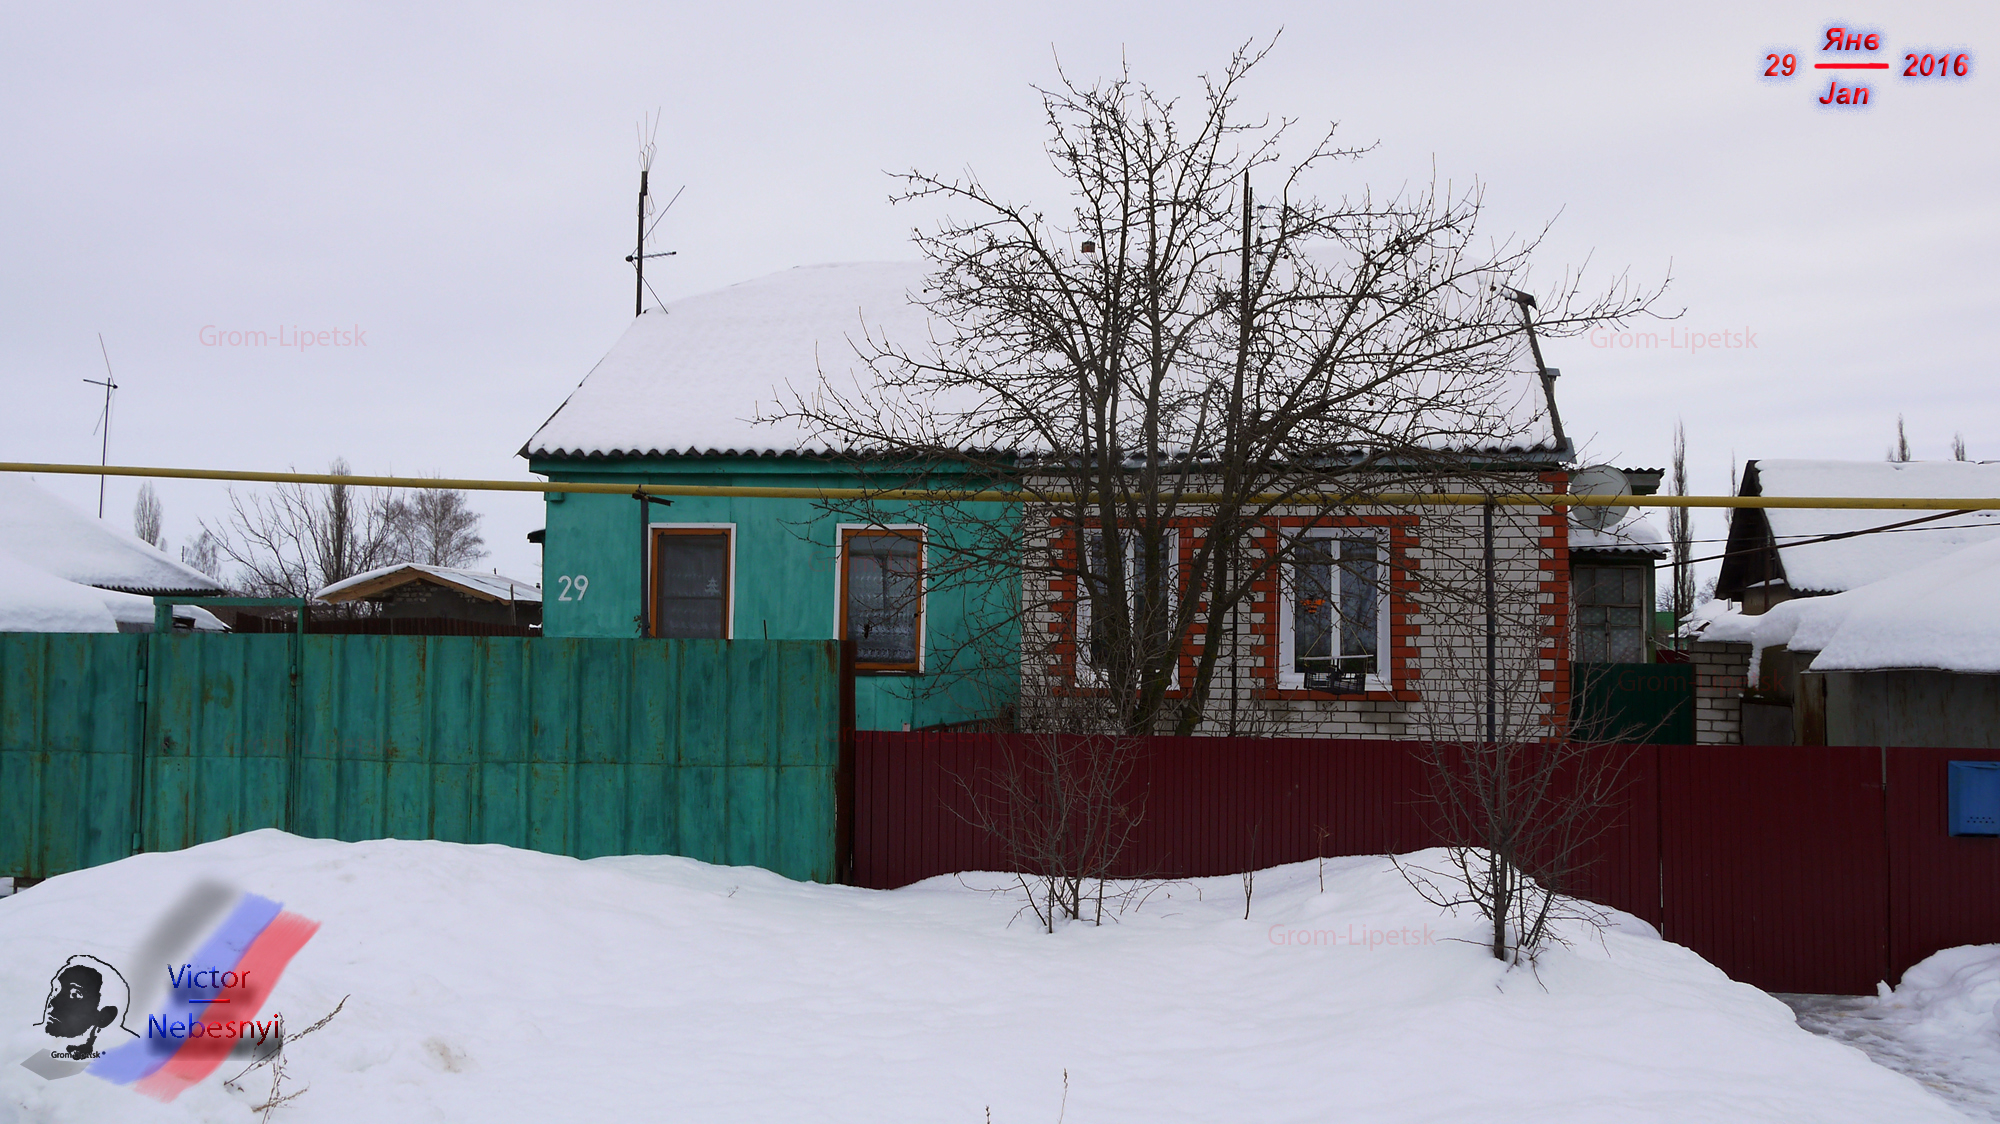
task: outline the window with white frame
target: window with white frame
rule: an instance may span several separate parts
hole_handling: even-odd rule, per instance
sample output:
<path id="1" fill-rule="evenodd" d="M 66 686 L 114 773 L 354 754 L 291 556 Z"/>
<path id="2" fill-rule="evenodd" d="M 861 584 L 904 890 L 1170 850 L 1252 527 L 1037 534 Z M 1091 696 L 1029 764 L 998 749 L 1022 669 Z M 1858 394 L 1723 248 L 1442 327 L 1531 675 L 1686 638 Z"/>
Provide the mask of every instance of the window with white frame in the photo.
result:
<path id="1" fill-rule="evenodd" d="M 856 669 L 864 671 L 916 672 L 921 670 L 923 599 L 923 541 L 921 528 L 842 530 L 840 635 L 856 644 Z"/>
<path id="2" fill-rule="evenodd" d="M 1119 537 L 1122 548 L 1121 571 L 1132 627 L 1163 626 L 1171 620 L 1171 599 L 1175 594 L 1179 543 L 1178 532 L 1170 529 L 1163 532 L 1155 559 L 1135 532 L 1126 529 Z M 1106 537 L 1101 530 L 1089 530 L 1084 533 L 1088 574 L 1078 574 L 1077 639 L 1077 669 L 1080 678 L 1094 682 L 1109 658 L 1110 647 L 1105 623 L 1110 614 L 1096 611 L 1095 605 L 1108 602 L 1112 587 L 1112 572 L 1108 558 Z"/>
<path id="3" fill-rule="evenodd" d="M 1280 584 L 1279 626 L 1280 646 L 1279 684 L 1280 688 L 1349 692 L 1389 689 L 1388 649 L 1389 627 L 1382 539 L 1367 529 L 1315 529 L 1299 537 Z"/>
<path id="4" fill-rule="evenodd" d="M 729 639 L 731 634 L 732 527 L 696 525 L 654 526 L 652 532 L 653 599 L 651 609 L 651 635 L 664 638 Z"/>

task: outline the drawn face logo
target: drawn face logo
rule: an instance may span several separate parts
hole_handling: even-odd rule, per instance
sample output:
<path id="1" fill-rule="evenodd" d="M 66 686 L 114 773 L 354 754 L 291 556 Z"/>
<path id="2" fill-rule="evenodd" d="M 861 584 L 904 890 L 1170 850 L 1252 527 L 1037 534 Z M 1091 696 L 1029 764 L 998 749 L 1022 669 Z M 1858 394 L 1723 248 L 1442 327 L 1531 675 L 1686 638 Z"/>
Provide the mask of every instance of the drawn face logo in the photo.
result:
<path id="1" fill-rule="evenodd" d="M 114 1026 L 123 1029 L 123 1019 L 129 1006 L 129 987 L 120 973 L 108 963 L 91 956 L 78 955 L 70 957 L 52 979 L 40 1024 L 48 1036 L 71 1043 L 63 1053 L 76 1060 L 88 1060 L 97 1055 L 96 1044 L 99 1033 Z"/>

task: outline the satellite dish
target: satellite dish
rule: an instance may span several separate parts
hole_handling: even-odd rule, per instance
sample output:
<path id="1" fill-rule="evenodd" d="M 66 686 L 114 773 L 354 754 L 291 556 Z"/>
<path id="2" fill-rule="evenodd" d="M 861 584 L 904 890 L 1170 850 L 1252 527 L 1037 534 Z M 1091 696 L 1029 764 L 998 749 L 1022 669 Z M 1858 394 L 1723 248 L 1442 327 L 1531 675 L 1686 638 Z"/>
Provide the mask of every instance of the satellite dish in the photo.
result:
<path id="1" fill-rule="evenodd" d="M 1608 465 L 1597 465 L 1584 468 L 1573 474 L 1568 491 L 1574 495 L 1597 496 L 1628 496 L 1634 493 L 1625 472 Z M 1570 511 L 1572 520 L 1591 530 L 1604 531 L 1625 519 L 1631 509 L 1626 506 L 1593 506 L 1573 506 Z"/>

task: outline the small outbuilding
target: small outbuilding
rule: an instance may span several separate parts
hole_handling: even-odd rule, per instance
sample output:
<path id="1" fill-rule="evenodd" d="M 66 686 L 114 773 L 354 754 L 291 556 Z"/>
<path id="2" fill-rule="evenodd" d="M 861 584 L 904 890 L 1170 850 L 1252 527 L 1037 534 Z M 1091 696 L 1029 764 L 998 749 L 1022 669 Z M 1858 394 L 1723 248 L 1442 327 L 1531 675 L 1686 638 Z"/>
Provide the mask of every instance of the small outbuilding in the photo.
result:
<path id="1" fill-rule="evenodd" d="M 212 596 L 229 592 L 221 583 L 142 540 L 85 513 L 18 473 L 0 473 L 0 631 L 90 632 L 94 631 L 151 632 L 154 619 L 154 595 Z M 173 613 L 178 630 L 220 631 L 226 626 L 199 606 L 177 606 Z"/>
<path id="2" fill-rule="evenodd" d="M 489 571 L 411 563 L 401 563 L 371 570 L 325 587 L 315 594 L 315 600 L 332 604 L 369 603 L 377 607 L 375 615 L 388 620 L 424 620 L 466 622 L 494 626 L 537 626 L 541 623 L 542 597 L 539 584 Z"/>

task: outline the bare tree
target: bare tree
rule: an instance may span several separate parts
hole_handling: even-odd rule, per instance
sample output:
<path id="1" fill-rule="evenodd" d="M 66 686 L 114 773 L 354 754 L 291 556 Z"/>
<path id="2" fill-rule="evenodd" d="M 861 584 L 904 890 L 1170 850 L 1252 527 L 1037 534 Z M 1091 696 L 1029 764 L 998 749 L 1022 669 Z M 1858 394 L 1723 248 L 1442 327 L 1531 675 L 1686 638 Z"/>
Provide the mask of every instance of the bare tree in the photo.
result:
<path id="1" fill-rule="evenodd" d="M 219 538 L 205 526 L 198 535 L 186 540 L 180 551 L 182 562 L 218 581 L 222 580 L 222 561 Z"/>
<path id="2" fill-rule="evenodd" d="M 309 597 L 323 587 L 394 561 L 403 536 L 403 505 L 393 491 L 352 486 L 278 484 L 269 494 L 230 492 L 231 513 L 220 528 L 202 527 L 213 536 L 216 549 L 239 569 L 234 584 L 251 596 Z M 336 459 L 329 468 L 330 475 L 349 475 L 345 459 Z"/>
<path id="3" fill-rule="evenodd" d="M 1904 417 L 1899 414 L 1897 420 L 1895 445 L 1890 449 L 1887 459 L 1892 462 L 1908 462 L 1912 459 L 1910 447 L 1905 430 Z"/>
<path id="4" fill-rule="evenodd" d="M 1566 700 L 1549 675 L 1573 641 L 1549 610 L 1549 596 L 1522 582 L 1495 583 L 1495 596 L 1485 603 L 1455 594 L 1471 583 L 1445 583 L 1446 597 L 1429 607 L 1433 619 L 1449 614 L 1490 626 L 1457 630 L 1471 636 L 1487 630 L 1490 648 L 1472 644 L 1439 651 L 1439 678 L 1451 685 L 1429 709 L 1421 755 L 1428 775 L 1430 804 L 1440 830 L 1450 841 L 1444 870 L 1399 863 L 1412 885 L 1435 905 L 1473 907 L 1489 924 L 1489 949 L 1495 958 L 1517 965 L 1536 956 L 1562 919 L 1601 922 L 1601 913 L 1573 897 L 1597 839 L 1612 826 L 1624 792 L 1628 744 L 1651 736 L 1653 730 L 1621 725 L 1610 715 L 1582 715 L 1573 701 L 1588 695 L 1593 684 L 1578 681 Z M 1590 674 L 1589 665 L 1570 664 L 1572 677 Z"/>
<path id="5" fill-rule="evenodd" d="M 1691 508 L 1677 507 L 1669 511 L 1669 535 L 1672 553 L 1672 599 L 1671 608 L 1676 626 L 1692 612 L 1695 606 L 1695 581 L 1691 563 L 1692 553 Z M 1677 420 L 1674 438 L 1671 477 L 1672 494 L 1678 496 L 1688 495 L 1684 423 Z"/>
<path id="6" fill-rule="evenodd" d="M 445 567 L 464 567 L 486 556 L 482 538 L 477 532 L 482 516 L 470 508 L 465 491 L 445 489 L 419 489 L 395 505 L 391 518 L 399 530 L 400 538 L 396 549 L 397 561 L 410 561 Z"/>
<path id="7" fill-rule="evenodd" d="M 859 385 L 823 374 L 818 386 L 794 391 L 777 414 L 804 422 L 835 447 L 862 450 L 855 469 L 868 487 L 1013 488 L 1024 500 L 1014 519 L 933 502 L 931 525 L 956 527 L 954 541 L 926 544 L 928 586 L 1026 587 L 1035 595 L 1011 600 L 1019 647 L 997 662 L 1066 678 L 1069 694 L 1094 706 L 1097 730 L 1193 733 L 1207 714 L 1253 598 L 1290 558 L 1296 539 L 1262 534 L 1280 513 L 1334 513 L 1319 494 L 1357 495 L 1390 481 L 1408 489 L 1471 471 L 1455 450 L 1506 446 L 1523 438 L 1539 405 L 1520 399 L 1526 344 L 1513 286 L 1523 285 L 1539 240 L 1490 242 L 1477 229 L 1482 191 L 1429 187 L 1384 198 L 1365 192 L 1324 202 L 1308 189 L 1317 174 L 1363 154 L 1323 132 L 1286 157 L 1291 122 L 1240 120 L 1237 87 L 1267 51 L 1245 46 L 1188 106 L 1124 75 L 1090 86 L 1069 79 L 1041 92 L 1049 137 L 1045 153 L 1070 190 L 1061 214 L 1009 201 L 975 177 L 907 173 L 901 199 L 937 202 L 963 215 L 915 238 L 935 272 L 920 299 L 936 324 L 932 340 L 894 340 L 866 331 L 855 347 L 870 376 Z M 1654 296 L 1619 284 L 1594 296 L 1571 274 L 1540 293 L 1538 328 L 1546 335 L 1571 334 L 1646 311 Z M 845 519 L 884 522 L 906 508 L 870 503 L 831 504 Z"/>
<path id="8" fill-rule="evenodd" d="M 1962 433 L 1954 433 L 1952 445 L 1952 452 L 1954 460 L 1963 462 L 1969 460 L 1966 444 Z"/>
<path id="9" fill-rule="evenodd" d="M 1127 791 L 1139 742 L 1130 737 L 1112 734 L 1066 734 L 1045 732 L 1005 736 L 1000 743 L 1001 764 L 988 775 L 965 781 L 972 811 L 967 820 L 999 843 L 1040 925 L 1050 933 L 1062 919 L 1081 920 L 1089 909 L 1094 923 L 1102 923 L 1106 885 L 1143 815 L 1143 802 Z"/>
<path id="10" fill-rule="evenodd" d="M 162 528 L 162 507 L 156 492 L 149 481 L 140 486 L 134 507 L 133 524 L 135 537 L 164 550 L 166 540 Z"/>

